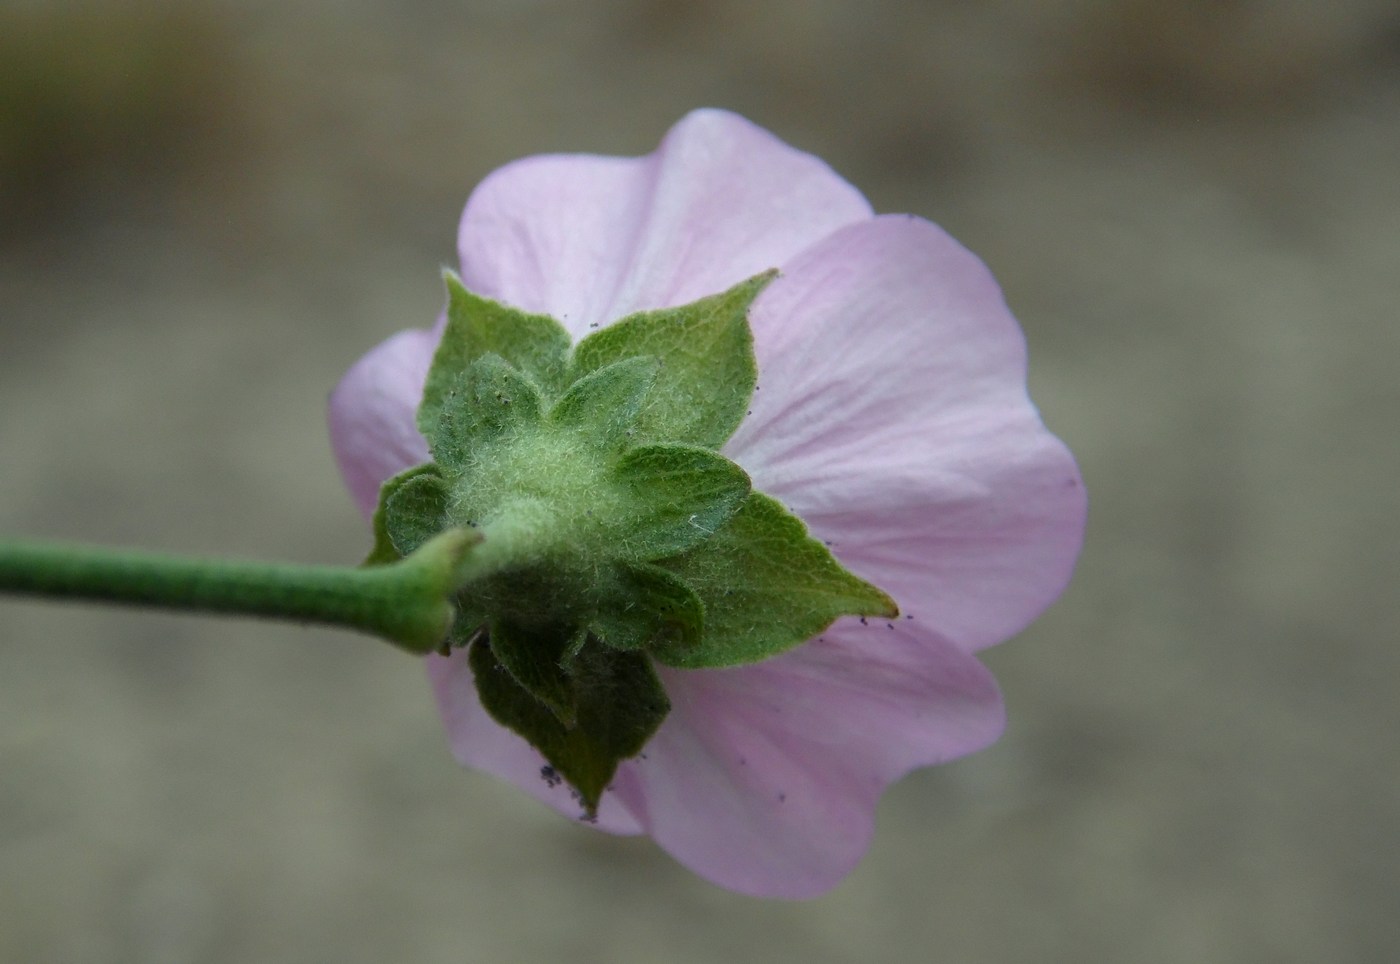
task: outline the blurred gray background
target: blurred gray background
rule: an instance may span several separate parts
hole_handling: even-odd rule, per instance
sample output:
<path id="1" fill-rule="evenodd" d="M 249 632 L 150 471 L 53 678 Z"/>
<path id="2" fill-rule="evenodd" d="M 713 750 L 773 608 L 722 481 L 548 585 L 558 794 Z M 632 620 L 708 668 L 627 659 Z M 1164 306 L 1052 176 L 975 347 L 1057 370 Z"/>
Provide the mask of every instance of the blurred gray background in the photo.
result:
<path id="1" fill-rule="evenodd" d="M 1092 498 L 1087 550 L 1062 603 L 1020 638 L 987 654 L 1010 704 L 1009 733 L 987 753 L 907 779 L 883 800 L 873 852 L 831 896 L 799 905 L 741 899 L 693 878 L 645 840 L 616 840 L 574 826 L 450 759 L 419 665 L 367 638 L 287 627 L 0 600 L 0 960 L 19 962 L 694 962 L 1385 962 L 1400 959 L 1400 754 L 1397 749 L 1400 343 L 1400 14 L 1391 0 L 969 2 L 680 0 L 0 2 L 0 532 L 307 562 L 357 561 L 368 538 L 334 471 L 323 427 L 324 397 L 347 365 L 387 334 L 434 318 L 461 205 L 477 179 L 504 161 L 542 150 L 642 154 L 690 107 L 729 106 L 828 160 L 885 209 L 936 219 L 991 263 L 1029 336 L 1033 392 L 1048 422 L 1078 453 Z"/>

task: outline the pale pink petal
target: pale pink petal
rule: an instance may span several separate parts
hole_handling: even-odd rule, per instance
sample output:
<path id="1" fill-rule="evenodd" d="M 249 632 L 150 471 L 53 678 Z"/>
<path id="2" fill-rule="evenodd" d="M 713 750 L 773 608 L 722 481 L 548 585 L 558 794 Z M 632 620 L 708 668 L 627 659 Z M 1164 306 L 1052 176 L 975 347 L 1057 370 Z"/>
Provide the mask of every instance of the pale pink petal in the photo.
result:
<path id="1" fill-rule="evenodd" d="M 914 217 L 886 216 L 842 229 L 783 267 L 783 275 L 763 293 L 751 312 L 761 379 L 751 412 L 725 450 L 751 473 L 755 486 L 787 504 L 845 565 L 890 593 L 904 609 L 966 649 L 998 643 L 1021 629 L 1064 589 L 1081 544 L 1085 497 L 1077 468 L 1065 447 L 1044 428 L 1026 393 L 1023 337 L 984 265 L 934 225 Z"/>
<path id="2" fill-rule="evenodd" d="M 344 479 L 358 507 L 368 518 L 375 510 L 381 483 L 401 471 L 430 460 L 427 444 L 415 427 L 415 414 L 422 397 L 427 371 L 441 330 L 411 329 L 398 333 L 371 350 L 348 371 L 331 395 L 328 413 L 329 428 L 333 451 Z"/>
<path id="3" fill-rule="evenodd" d="M 427 666 L 454 756 L 464 765 L 480 769 L 511 782 L 532 796 L 570 818 L 578 819 L 583 811 L 576 797 L 567 785 L 554 781 L 552 787 L 542 774 L 546 760 L 521 737 L 497 724 L 481 706 L 465 649 L 449 657 L 429 656 Z M 643 832 L 639 824 L 611 793 L 605 793 L 599 805 L 595 827 L 616 834 L 637 834 Z"/>
<path id="4" fill-rule="evenodd" d="M 807 898 L 828 891 L 858 863 L 872 837 L 876 804 L 885 787 L 912 769 L 946 761 L 986 746 L 997 738 L 1004 725 L 1002 702 L 992 677 L 975 659 L 914 622 L 863 625 L 851 619 L 834 626 L 825 636 L 774 660 L 732 670 L 666 671 L 663 676 L 674 709 L 639 759 L 623 764 L 612 791 L 660 845 L 691 870 L 726 888 L 757 896 Z"/>
<path id="5" fill-rule="evenodd" d="M 839 227 L 872 216 L 865 198 L 819 159 L 795 149 L 737 115 L 717 110 L 700 110 L 686 116 L 669 132 L 656 152 L 641 158 L 548 155 L 521 159 L 494 172 L 477 187 L 467 204 L 459 234 L 463 281 L 472 290 L 505 303 L 560 319 L 576 338 L 636 310 L 676 306 L 722 291 L 740 281 L 778 265 Z"/>

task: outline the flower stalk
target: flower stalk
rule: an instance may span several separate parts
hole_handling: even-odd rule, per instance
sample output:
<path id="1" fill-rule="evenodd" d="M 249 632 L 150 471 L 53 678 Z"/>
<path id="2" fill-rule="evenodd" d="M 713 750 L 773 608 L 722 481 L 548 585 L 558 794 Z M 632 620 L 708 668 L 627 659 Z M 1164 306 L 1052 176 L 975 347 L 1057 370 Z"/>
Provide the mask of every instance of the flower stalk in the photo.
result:
<path id="1" fill-rule="evenodd" d="M 455 617 L 454 597 L 467 579 L 466 562 L 480 534 L 455 528 L 439 535 L 405 558 L 388 565 L 361 567 L 285 564 L 192 558 L 150 552 L 28 542 L 0 543 L 0 592 L 64 599 L 155 607 L 168 610 L 259 617 L 335 626 L 376 635 L 411 653 L 424 654 L 440 649 Z"/>

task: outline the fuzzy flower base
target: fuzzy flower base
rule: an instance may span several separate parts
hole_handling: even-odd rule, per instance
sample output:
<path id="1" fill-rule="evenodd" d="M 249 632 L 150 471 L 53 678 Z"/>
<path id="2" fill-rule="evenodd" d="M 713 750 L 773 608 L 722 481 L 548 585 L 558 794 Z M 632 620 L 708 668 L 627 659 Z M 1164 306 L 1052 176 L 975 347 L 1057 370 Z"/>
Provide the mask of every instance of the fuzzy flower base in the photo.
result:
<path id="1" fill-rule="evenodd" d="M 640 756 L 623 762 L 599 806 L 595 827 L 617 834 L 646 833 L 684 865 L 722 887 L 757 896 L 807 898 L 826 892 L 853 869 L 869 845 L 878 798 L 888 785 L 913 769 L 953 759 L 989 745 L 1003 730 L 1003 705 L 994 680 L 972 654 L 1021 630 L 1064 590 L 1081 544 L 1086 498 L 1073 458 L 1044 427 L 1026 393 L 1024 339 L 985 266 L 935 225 L 911 216 L 876 216 L 861 195 L 823 163 L 732 114 L 708 109 L 689 114 L 644 158 L 539 155 L 494 171 L 471 195 L 460 227 L 461 278 L 478 295 L 559 320 L 577 340 L 636 311 L 685 305 L 775 267 L 781 271 L 749 311 L 760 378 L 749 414 L 723 450 L 765 491 L 798 515 L 846 568 L 895 597 L 903 615 L 895 621 L 843 619 L 795 650 L 751 666 L 697 670 L 657 668 L 673 708 Z M 399 333 L 369 353 L 347 373 L 330 401 L 330 433 L 346 483 L 368 516 L 386 479 L 431 457 L 414 419 L 441 327 Z M 482 710 L 465 650 L 428 663 L 454 754 L 462 763 L 494 773 L 573 819 L 580 807 L 531 746 Z"/>

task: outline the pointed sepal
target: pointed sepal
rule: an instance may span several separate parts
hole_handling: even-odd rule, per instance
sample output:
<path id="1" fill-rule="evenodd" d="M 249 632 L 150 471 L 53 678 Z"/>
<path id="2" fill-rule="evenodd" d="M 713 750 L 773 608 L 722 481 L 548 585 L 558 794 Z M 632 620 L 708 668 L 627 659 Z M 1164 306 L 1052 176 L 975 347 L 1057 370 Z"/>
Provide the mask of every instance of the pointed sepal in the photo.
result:
<path id="1" fill-rule="evenodd" d="M 497 655 L 490 636 L 481 636 L 471 644 L 469 659 L 483 707 L 499 723 L 526 739 L 578 793 L 585 818 L 597 815 L 597 805 L 621 762 L 639 753 L 669 712 L 670 703 L 648 658 L 639 653 L 619 651 L 592 644 L 584 646 L 569 664 L 575 711 L 574 725 L 566 725 L 553 709 L 519 684 Z"/>
<path id="2" fill-rule="evenodd" d="M 841 616 L 897 617 L 899 608 L 887 594 L 845 569 L 821 542 L 811 537 L 802 521 L 769 496 L 753 492 L 724 528 L 689 552 L 659 563 L 693 589 L 705 604 L 704 633 L 698 645 L 661 644 L 649 650 L 659 662 L 682 668 L 714 668 L 757 662 L 784 652 L 815 636 Z"/>
<path id="3" fill-rule="evenodd" d="M 683 306 L 634 314 L 590 335 L 576 346 L 569 369 L 574 380 L 618 361 L 639 356 L 656 358 L 661 371 L 638 425 L 638 437 L 659 441 L 684 443 L 716 449 L 728 440 L 746 415 L 757 378 L 752 336 L 747 317 L 750 306 L 777 272 L 769 271 L 743 282 L 725 292 Z"/>

